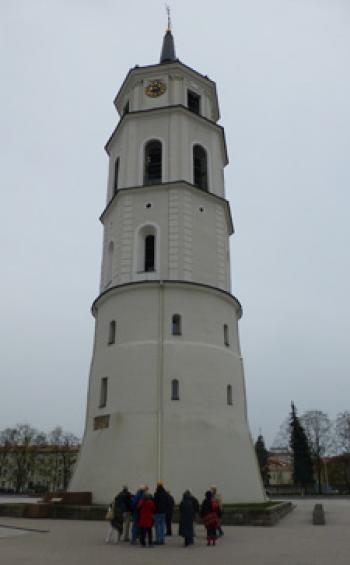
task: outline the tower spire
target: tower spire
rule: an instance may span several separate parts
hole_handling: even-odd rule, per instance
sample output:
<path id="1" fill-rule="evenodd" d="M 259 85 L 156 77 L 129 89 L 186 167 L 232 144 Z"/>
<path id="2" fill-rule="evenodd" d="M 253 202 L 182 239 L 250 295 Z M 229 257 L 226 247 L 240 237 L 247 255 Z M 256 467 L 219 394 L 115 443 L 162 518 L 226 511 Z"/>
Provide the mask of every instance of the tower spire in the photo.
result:
<path id="1" fill-rule="evenodd" d="M 171 29 L 171 22 L 170 7 L 166 3 L 167 21 L 167 28 L 164 36 L 163 41 L 160 59 L 160 63 L 165 63 L 176 60 L 175 47 L 174 40 Z"/>
<path id="2" fill-rule="evenodd" d="M 166 5 L 166 9 L 168 21 L 168 24 L 167 31 L 171 31 L 171 20 L 170 7 L 167 3 Z"/>

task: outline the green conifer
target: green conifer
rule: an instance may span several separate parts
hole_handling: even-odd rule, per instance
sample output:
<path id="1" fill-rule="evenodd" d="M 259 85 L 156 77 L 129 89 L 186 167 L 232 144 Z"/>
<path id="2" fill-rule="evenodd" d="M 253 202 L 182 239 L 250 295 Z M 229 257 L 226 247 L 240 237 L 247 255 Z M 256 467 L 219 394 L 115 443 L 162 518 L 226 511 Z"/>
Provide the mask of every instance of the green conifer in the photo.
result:
<path id="1" fill-rule="evenodd" d="M 293 478 L 294 484 L 300 486 L 304 489 L 306 489 L 314 484 L 312 459 L 307 437 L 304 429 L 298 417 L 294 403 L 291 403 L 290 428 L 290 445 L 293 452 Z"/>
<path id="2" fill-rule="evenodd" d="M 269 486 L 269 481 L 270 477 L 269 474 L 268 461 L 269 453 L 266 448 L 263 436 L 260 434 L 257 439 L 255 443 L 255 449 L 260 469 L 261 475 L 265 489 Z"/>

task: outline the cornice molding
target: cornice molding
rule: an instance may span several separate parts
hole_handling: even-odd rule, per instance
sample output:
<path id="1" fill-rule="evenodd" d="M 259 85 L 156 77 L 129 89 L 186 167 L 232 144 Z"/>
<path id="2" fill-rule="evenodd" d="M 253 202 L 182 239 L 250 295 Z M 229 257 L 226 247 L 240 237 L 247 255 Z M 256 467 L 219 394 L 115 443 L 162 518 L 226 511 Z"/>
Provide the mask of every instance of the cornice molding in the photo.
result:
<path id="1" fill-rule="evenodd" d="M 199 289 L 211 291 L 222 295 L 231 302 L 233 302 L 235 307 L 238 318 L 239 320 L 241 318 L 243 313 L 241 304 L 237 298 L 229 292 L 222 289 L 201 283 L 183 280 L 171 280 L 168 279 L 164 280 L 154 280 L 150 281 L 148 280 L 132 282 L 112 286 L 101 293 L 94 301 L 90 310 L 95 317 L 100 301 L 106 298 L 108 294 L 113 294 L 121 290 L 133 287 L 148 286 L 152 286 L 157 287 L 162 285 L 169 286 L 173 285 L 176 286 L 183 286 L 198 287 Z"/>

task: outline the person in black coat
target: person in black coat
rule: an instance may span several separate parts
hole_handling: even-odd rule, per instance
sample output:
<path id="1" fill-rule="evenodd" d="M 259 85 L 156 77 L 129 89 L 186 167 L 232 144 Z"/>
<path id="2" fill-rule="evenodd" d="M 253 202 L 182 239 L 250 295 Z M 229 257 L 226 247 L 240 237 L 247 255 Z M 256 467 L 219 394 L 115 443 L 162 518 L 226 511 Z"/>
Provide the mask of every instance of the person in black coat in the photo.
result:
<path id="1" fill-rule="evenodd" d="M 123 519 L 123 530 L 124 534 L 123 539 L 125 541 L 129 541 L 130 537 L 129 536 L 131 517 L 132 507 L 132 495 L 129 491 L 128 487 L 124 486 L 121 492 L 116 496 L 115 501 L 115 507 L 121 512 Z"/>
<path id="2" fill-rule="evenodd" d="M 154 500 L 156 509 L 154 514 L 155 540 L 155 544 L 158 545 L 164 544 L 165 530 L 165 519 L 168 506 L 168 496 L 161 481 L 158 481 L 156 490 L 154 494 Z"/>
<path id="3" fill-rule="evenodd" d="M 171 492 L 167 491 L 168 503 L 167 505 L 165 517 L 166 521 L 166 536 L 172 536 L 172 518 L 174 509 L 175 501 L 173 497 L 170 493 Z"/>
<path id="4" fill-rule="evenodd" d="M 198 499 L 191 493 L 191 497 L 194 508 L 195 516 L 194 515 L 194 520 L 195 522 L 199 522 L 200 507 Z M 194 537 L 196 537 L 196 533 L 195 524 L 194 522 L 193 529 L 193 533 Z"/>
<path id="5" fill-rule="evenodd" d="M 179 524 L 179 535 L 184 538 L 184 546 L 186 547 L 193 544 L 193 537 L 194 533 L 193 528 L 193 524 L 195 516 L 195 510 L 192 497 L 190 492 L 188 490 L 184 492 L 182 500 L 179 506 L 180 515 Z"/>

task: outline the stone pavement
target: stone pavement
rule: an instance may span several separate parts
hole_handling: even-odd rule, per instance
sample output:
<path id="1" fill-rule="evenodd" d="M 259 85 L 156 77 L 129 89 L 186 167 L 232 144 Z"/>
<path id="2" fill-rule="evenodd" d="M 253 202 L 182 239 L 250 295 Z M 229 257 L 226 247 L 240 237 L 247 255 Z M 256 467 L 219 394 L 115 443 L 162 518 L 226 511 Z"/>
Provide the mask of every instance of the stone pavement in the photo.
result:
<path id="1" fill-rule="evenodd" d="M 150 549 L 123 543 L 119 545 L 105 545 L 104 540 L 107 524 L 103 522 L 49 520 L 31 520 L 0 517 L 0 528 L 4 525 L 45 530 L 50 529 L 48 533 L 27 532 L 24 536 L 19 530 L 1 529 L 3 538 L 0 535 L 0 565 L 158 565 L 179 565 L 185 561 L 195 565 L 212 565 L 213 561 L 219 565 L 350 565 L 350 500 L 322 500 L 326 511 L 326 526 L 312 526 L 312 509 L 317 500 L 296 501 L 297 507 L 275 527 L 225 527 L 225 536 L 218 541 L 217 547 L 207 547 L 203 527 L 198 527 L 198 535 L 194 547 L 182 548 L 182 540 L 176 536 L 167 539 L 166 545 Z M 6 531 L 11 532 L 11 537 L 6 535 Z"/>

